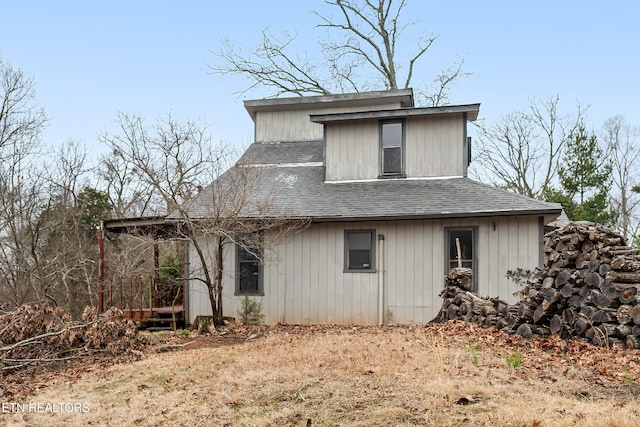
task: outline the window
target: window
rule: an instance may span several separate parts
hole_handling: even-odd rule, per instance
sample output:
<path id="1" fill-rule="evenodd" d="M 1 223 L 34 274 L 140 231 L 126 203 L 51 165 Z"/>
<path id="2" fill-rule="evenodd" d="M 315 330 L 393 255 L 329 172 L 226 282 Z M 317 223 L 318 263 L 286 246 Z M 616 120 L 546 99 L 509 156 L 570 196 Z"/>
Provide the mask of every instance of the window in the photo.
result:
<path id="1" fill-rule="evenodd" d="M 446 228 L 446 250 L 447 268 L 445 273 L 448 273 L 449 269 L 456 268 L 460 265 L 465 268 L 469 268 L 473 271 L 474 290 L 477 290 L 476 253 L 476 227 L 468 227 L 464 228 Z"/>
<path id="2" fill-rule="evenodd" d="M 382 122 L 380 134 L 381 156 L 381 166 L 382 176 L 397 175 L 402 175 L 404 171 L 404 155 L 403 151 L 404 145 L 404 121 L 394 121 L 392 122 Z"/>
<path id="3" fill-rule="evenodd" d="M 375 272 L 375 230 L 349 230 L 345 232 L 345 272 Z"/>
<path id="4" fill-rule="evenodd" d="M 238 244 L 237 249 L 236 288 L 235 295 L 263 295 L 262 277 L 263 275 L 262 263 L 260 258 L 261 250 L 253 246 Z"/>

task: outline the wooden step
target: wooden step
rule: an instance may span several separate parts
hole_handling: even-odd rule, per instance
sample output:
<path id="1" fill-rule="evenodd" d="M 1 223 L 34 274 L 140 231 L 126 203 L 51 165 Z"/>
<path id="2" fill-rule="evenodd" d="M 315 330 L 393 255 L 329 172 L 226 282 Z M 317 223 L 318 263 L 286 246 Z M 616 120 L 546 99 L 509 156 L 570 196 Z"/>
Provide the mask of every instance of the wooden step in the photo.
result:
<path id="1" fill-rule="evenodd" d="M 153 323 L 156 322 L 160 323 L 165 322 L 173 322 L 173 319 L 170 317 L 152 317 L 154 318 L 149 318 L 144 321 Z M 183 318 L 178 316 L 176 316 L 176 322 L 183 320 Z"/>
<path id="2" fill-rule="evenodd" d="M 145 328 L 148 331 L 162 331 L 173 330 L 173 327 L 169 326 L 153 326 Z"/>

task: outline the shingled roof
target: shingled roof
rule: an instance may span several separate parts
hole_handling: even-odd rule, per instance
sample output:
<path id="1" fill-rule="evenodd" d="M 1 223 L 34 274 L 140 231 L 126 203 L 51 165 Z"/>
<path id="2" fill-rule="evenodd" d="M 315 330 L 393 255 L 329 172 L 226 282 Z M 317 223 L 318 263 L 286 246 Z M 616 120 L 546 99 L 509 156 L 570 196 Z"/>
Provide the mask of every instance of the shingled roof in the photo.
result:
<path id="1" fill-rule="evenodd" d="M 251 185 L 248 199 L 256 203 L 248 207 L 243 215 L 250 218 L 265 214 L 263 209 L 258 215 L 255 206 L 261 202 L 269 202 L 269 216 L 285 215 L 289 217 L 309 218 L 316 222 L 327 221 L 343 221 L 480 217 L 514 215 L 543 215 L 546 221 L 552 220 L 560 214 L 562 208 L 559 204 L 540 201 L 480 183 L 464 177 L 416 179 L 385 179 L 361 181 L 324 182 L 323 149 L 322 141 L 285 143 L 253 143 L 240 160 L 238 167 L 251 168 L 257 181 Z M 213 185 L 204 190 L 192 206 L 191 217 L 206 217 L 208 211 L 207 200 L 212 200 Z M 226 179 L 223 174 L 220 184 Z"/>

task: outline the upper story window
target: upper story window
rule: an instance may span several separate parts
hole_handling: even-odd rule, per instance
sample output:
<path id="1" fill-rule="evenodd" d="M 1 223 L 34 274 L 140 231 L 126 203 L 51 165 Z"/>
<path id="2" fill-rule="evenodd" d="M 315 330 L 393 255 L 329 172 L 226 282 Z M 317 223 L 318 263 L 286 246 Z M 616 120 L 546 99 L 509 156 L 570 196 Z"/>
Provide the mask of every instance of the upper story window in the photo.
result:
<path id="1" fill-rule="evenodd" d="M 381 171 L 381 176 L 395 176 L 404 174 L 404 142 L 405 138 L 404 125 L 404 121 L 385 121 L 380 123 Z"/>

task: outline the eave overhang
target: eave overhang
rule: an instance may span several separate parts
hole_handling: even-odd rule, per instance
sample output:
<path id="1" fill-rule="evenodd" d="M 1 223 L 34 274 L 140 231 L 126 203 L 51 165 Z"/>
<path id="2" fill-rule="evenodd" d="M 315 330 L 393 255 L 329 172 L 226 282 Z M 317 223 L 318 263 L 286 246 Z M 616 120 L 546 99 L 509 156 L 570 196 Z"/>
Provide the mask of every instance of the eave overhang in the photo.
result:
<path id="1" fill-rule="evenodd" d="M 472 104 L 438 107 L 412 108 L 405 108 L 393 110 L 385 110 L 361 112 L 341 113 L 326 114 L 310 115 L 310 120 L 315 123 L 325 124 L 325 123 L 372 119 L 387 119 L 417 117 L 425 117 L 429 116 L 466 114 L 467 121 L 476 121 L 479 111 L 480 103 Z"/>
<path id="2" fill-rule="evenodd" d="M 521 210 L 490 211 L 474 212 L 449 212 L 422 214 L 402 215 L 368 216 L 352 216 L 348 217 L 342 216 L 335 216 L 315 217 L 310 220 L 315 223 L 332 222 L 347 222 L 370 221 L 389 221 L 412 220 L 438 219 L 461 218 L 470 218 L 511 217 L 529 216 L 544 217 L 545 223 L 553 221 L 560 215 L 561 209 L 552 209 L 548 210 L 533 210 L 529 211 Z"/>
<path id="3" fill-rule="evenodd" d="M 181 220 L 176 218 L 168 218 L 165 216 L 155 216 L 151 217 L 138 217 L 118 219 L 103 220 L 100 227 L 105 231 L 113 233 L 125 234 L 148 235 L 158 238 L 169 238 L 176 237 L 180 234 Z"/>
<path id="4" fill-rule="evenodd" d="M 397 103 L 403 107 L 413 107 L 413 90 L 409 88 L 396 90 L 365 92 L 312 96 L 306 96 L 252 100 L 248 100 L 244 101 L 245 108 L 255 122 L 256 112 L 269 111 L 279 111 L 324 108 L 329 106 L 341 108 L 346 107 L 369 106 Z"/>

